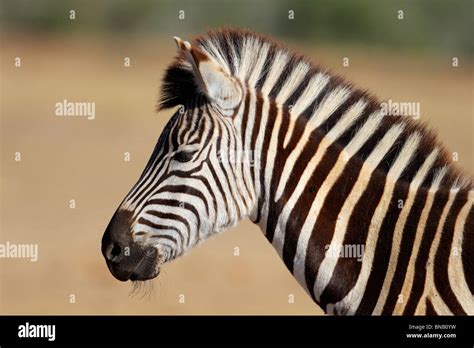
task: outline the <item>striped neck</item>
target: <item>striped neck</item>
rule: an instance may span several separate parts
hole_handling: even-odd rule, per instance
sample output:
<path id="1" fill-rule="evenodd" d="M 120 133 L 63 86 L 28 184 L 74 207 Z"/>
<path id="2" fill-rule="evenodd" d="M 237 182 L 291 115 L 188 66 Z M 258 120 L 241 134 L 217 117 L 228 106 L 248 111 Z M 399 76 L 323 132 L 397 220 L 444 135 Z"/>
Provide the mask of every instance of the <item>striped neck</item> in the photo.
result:
<path id="1" fill-rule="evenodd" d="M 442 228 L 430 221 L 436 221 L 435 216 L 445 214 L 445 223 L 452 223 L 447 214 L 454 209 L 450 216 L 457 217 L 462 207 L 472 203 L 472 196 L 468 197 L 469 188 L 461 185 L 441 148 L 432 144 L 422 128 L 397 117 L 384 115 L 373 100 L 369 100 L 360 92 L 354 90 L 352 98 L 341 98 L 341 91 L 333 88 L 314 94 L 313 99 L 314 106 L 312 115 L 291 112 L 302 109 L 298 101 L 293 105 L 281 105 L 260 92 L 248 93 L 242 124 L 254 126 L 245 128 L 243 142 L 260 154 L 252 173 L 259 205 L 250 218 L 260 226 L 290 271 L 318 304 L 329 313 L 348 314 L 390 313 L 394 312 L 412 314 L 427 307 L 419 308 L 420 296 L 410 297 L 400 304 L 399 296 L 409 292 L 412 286 L 419 288 L 424 282 L 418 279 L 413 283 L 414 262 L 424 262 L 429 266 L 423 278 L 435 288 L 434 261 L 437 249 L 431 247 L 441 239 Z M 399 258 L 409 254 L 421 247 L 420 258 Z M 378 296 L 364 297 L 363 289 L 372 289 Z M 406 279 L 400 271 L 408 267 L 411 271 Z M 370 273 L 374 260 L 379 273 Z M 390 252 L 381 247 L 382 243 L 392 246 Z M 341 258 L 336 251 L 341 251 L 346 254 Z M 469 214 L 469 208 L 464 208 L 464 215 Z M 429 236 L 422 240 L 423 232 Z M 456 233 L 462 233 L 462 226 Z"/>

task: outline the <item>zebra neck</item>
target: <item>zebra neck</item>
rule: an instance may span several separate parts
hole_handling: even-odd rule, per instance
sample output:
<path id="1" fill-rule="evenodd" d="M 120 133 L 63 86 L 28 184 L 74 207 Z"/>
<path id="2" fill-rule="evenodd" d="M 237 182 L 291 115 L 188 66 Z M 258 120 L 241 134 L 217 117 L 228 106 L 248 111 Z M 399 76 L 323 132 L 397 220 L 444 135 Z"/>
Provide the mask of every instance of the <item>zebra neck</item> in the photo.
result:
<path id="1" fill-rule="evenodd" d="M 307 292 L 328 314 L 412 314 L 425 312 L 429 294 L 447 293 L 442 284 L 450 281 L 458 295 L 472 300 L 472 293 L 465 284 L 472 286 L 472 279 L 464 279 L 462 263 L 469 259 L 468 253 L 461 254 L 461 242 L 468 231 L 463 222 L 470 212 L 472 216 L 472 195 L 469 203 L 467 190 L 456 191 L 440 187 L 434 190 L 411 187 L 405 183 L 396 183 L 381 177 L 378 182 L 362 171 L 350 190 L 351 183 L 346 187 L 330 189 L 323 185 L 308 190 L 297 200 L 278 200 L 273 204 L 268 204 L 268 213 L 261 214 L 260 226 L 288 269 Z M 453 250 L 459 250 L 459 258 L 439 251 L 444 244 L 452 245 Z M 326 196 L 312 199 L 312 195 L 321 195 L 324 191 L 328 192 Z M 462 313 L 462 306 L 454 303 L 453 307 Z M 454 271 L 454 280 L 447 276 Z M 461 227 L 455 230 L 456 221 Z M 287 184 L 298 186 L 296 182 Z"/>
<path id="2" fill-rule="evenodd" d="M 456 188 L 454 171 L 446 165 L 445 158 L 435 146 L 429 146 L 417 130 L 407 129 L 402 122 L 384 124 L 380 113 L 375 109 L 366 108 L 360 122 L 351 128 L 344 122 L 344 113 L 306 135 L 308 125 L 301 117 L 294 118 L 286 107 L 279 107 L 263 98 L 256 98 L 254 110 L 250 109 L 249 113 L 256 125 L 252 130 L 253 147 L 258 155 L 252 172 L 257 200 L 256 208 L 250 217 L 260 227 L 287 267 L 316 303 L 328 312 L 357 314 L 404 312 L 414 312 L 418 307 L 417 298 L 398 304 L 398 295 L 411 286 L 410 279 L 406 280 L 402 271 L 408 267 L 415 268 L 414 261 L 409 257 L 417 244 L 427 243 L 422 259 L 426 264 L 418 267 L 427 267 L 437 232 L 436 218 L 458 200 L 456 211 L 449 215 L 451 223 L 466 203 L 468 188 Z M 346 112 L 362 110 L 364 105 L 353 101 L 354 106 Z M 433 237 L 427 241 L 420 239 L 428 228 Z M 373 294 L 372 298 L 363 297 L 368 293 Z M 470 211 L 468 207 L 463 210 L 466 215 Z"/>

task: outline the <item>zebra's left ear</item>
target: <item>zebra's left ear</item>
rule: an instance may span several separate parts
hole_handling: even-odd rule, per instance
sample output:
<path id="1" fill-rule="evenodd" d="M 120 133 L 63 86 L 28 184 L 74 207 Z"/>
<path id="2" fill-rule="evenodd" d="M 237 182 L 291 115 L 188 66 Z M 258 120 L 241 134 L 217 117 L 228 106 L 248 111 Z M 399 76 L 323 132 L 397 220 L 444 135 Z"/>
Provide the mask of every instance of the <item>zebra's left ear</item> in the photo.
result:
<path id="1" fill-rule="evenodd" d="M 196 82 L 201 90 L 206 95 L 221 108 L 226 109 L 234 108 L 241 102 L 241 90 L 237 82 L 230 76 L 217 64 L 213 58 L 201 50 L 191 45 L 188 41 L 184 41 L 177 37 L 174 37 L 178 49 L 182 51 L 186 60 L 191 64 Z"/>

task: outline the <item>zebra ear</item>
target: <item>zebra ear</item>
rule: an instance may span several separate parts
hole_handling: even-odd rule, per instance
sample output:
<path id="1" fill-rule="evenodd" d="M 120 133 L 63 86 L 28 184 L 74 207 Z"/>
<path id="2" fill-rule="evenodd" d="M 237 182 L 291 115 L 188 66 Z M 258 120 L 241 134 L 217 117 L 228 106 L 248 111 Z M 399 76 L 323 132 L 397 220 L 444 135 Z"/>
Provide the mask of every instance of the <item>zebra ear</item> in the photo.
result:
<path id="1" fill-rule="evenodd" d="M 224 109 L 228 109 L 235 108 L 239 103 L 241 99 L 241 90 L 237 82 L 230 76 L 215 62 L 213 58 L 201 50 L 191 45 L 188 41 L 184 41 L 177 37 L 174 37 L 178 49 L 183 53 L 184 57 L 191 65 L 195 79 L 201 91 L 220 107 Z"/>

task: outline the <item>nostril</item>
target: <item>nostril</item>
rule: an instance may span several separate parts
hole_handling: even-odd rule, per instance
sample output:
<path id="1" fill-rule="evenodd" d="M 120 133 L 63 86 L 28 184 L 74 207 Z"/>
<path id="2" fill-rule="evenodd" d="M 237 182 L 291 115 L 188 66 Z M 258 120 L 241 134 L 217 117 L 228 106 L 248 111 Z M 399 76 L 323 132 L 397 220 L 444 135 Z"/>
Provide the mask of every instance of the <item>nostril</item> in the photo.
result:
<path id="1" fill-rule="evenodd" d="M 117 243 L 113 243 L 108 246 L 106 254 L 108 260 L 115 262 L 119 261 L 120 257 L 122 254 L 122 247 Z"/>
<path id="2" fill-rule="evenodd" d="M 124 257 L 129 256 L 128 250 L 133 244 L 132 234 L 130 229 L 131 223 L 131 212 L 119 209 L 115 213 L 108 225 L 102 237 L 101 246 L 102 254 L 109 264 L 111 263 L 118 264 Z"/>
<path id="3" fill-rule="evenodd" d="M 111 251 L 111 253 L 112 257 L 116 257 L 120 255 L 122 250 L 122 248 L 117 244 L 115 242 Z"/>

